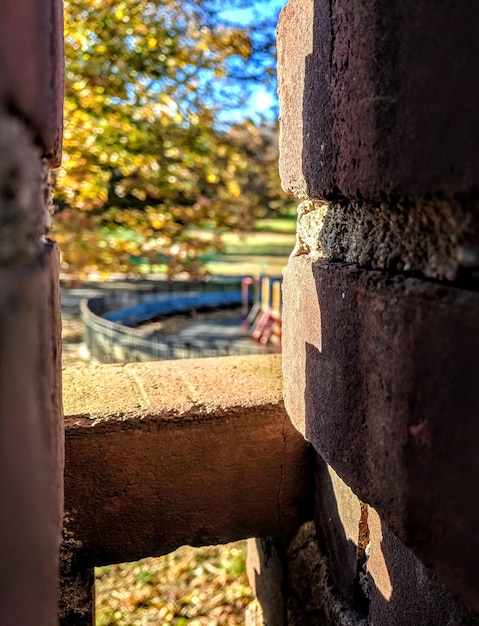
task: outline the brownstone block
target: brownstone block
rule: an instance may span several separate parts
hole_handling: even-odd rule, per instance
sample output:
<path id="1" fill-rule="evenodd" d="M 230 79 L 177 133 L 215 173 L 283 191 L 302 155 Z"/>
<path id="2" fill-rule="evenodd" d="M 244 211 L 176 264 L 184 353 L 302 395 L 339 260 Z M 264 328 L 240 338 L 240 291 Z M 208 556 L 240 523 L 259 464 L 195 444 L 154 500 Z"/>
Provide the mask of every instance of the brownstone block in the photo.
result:
<path id="1" fill-rule="evenodd" d="M 44 243 L 41 258 L 0 266 L 0 419 L 0 624 L 5 625 L 53 626 L 57 620 L 59 552 L 62 521 L 62 503 L 63 429 L 61 400 L 60 361 L 61 354 L 58 276 L 58 250 L 50 243 Z"/>
<path id="2" fill-rule="evenodd" d="M 63 9 L 62 0 L 3 0 L 1 7 L 0 28 L 0 96 L 7 106 L 28 123 L 42 148 L 44 155 L 49 157 L 52 166 L 59 166 L 61 158 L 61 143 L 63 120 L 64 64 L 63 51 Z"/>
<path id="3" fill-rule="evenodd" d="M 65 508 L 69 519 L 68 532 L 74 541 L 79 542 L 85 565 L 98 565 L 132 560 L 166 553 L 182 545 L 203 545 L 223 543 L 242 538 L 275 536 L 294 532 L 301 523 L 312 516 L 310 447 L 292 425 L 285 412 L 281 397 L 281 368 L 279 356 L 258 356 L 159 362 L 68 369 L 64 371 L 64 394 L 66 429 Z"/>
<path id="4" fill-rule="evenodd" d="M 333 198 L 339 195 L 370 200 L 382 200 L 389 195 L 416 197 L 431 194 L 472 194 L 479 184 L 479 120 L 477 113 L 479 106 L 479 40 L 476 29 L 479 18 L 479 4 L 468 0 L 435 0 L 366 2 L 362 0 L 291 0 L 282 11 L 278 32 L 278 65 L 281 114 L 280 133 L 280 170 L 284 189 L 300 197 Z"/>
<path id="5" fill-rule="evenodd" d="M 298 428 L 362 501 L 374 506 L 387 524 L 471 606 L 478 610 L 479 507 L 477 500 L 479 465 L 477 446 L 479 439 L 479 399 L 476 382 L 479 376 L 479 293 L 446 287 L 411 278 L 395 277 L 342 264 L 325 261 L 313 262 L 304 255 L 291 260 L 284 275 L 283 365 L 286 409 Z"/>
<path id="6" fill-rule="evenodd" d="M 451 624 L 465 626 L 477 625 L 477 621 L 451 593 L 432 571 L 423 564 L 387 527 L 374 509 L 370 507 L 368 519 L 371 540 L 370 555 L 368 560 L 370 609 L 368 622 L 373 626 L 387 624 L 398 626 L 409 626 L 416 624 L 423 626 L 436 626 L 440 624 Z"/>

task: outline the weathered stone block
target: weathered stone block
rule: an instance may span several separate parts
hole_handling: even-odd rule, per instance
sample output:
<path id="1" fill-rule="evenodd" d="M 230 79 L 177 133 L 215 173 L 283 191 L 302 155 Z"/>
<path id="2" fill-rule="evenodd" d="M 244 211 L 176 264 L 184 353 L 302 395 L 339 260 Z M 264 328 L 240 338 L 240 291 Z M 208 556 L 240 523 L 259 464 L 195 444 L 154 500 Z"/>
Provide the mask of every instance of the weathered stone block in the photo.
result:
<path id="1" fill-rule="evenodd" d="M 374 625 L 393 624 L 397 626 L 410 626 L 415 623 L 424 626 L 436 626 L 440 624 L 471 626 L 478 623 L 476 618 L 472 616 L 430 569 L 425 566 L 387 527 L 374 509 L 370 507 L 368 519 L 371 540 L 370 555 L 367 565 L 369 573 L 368 591 L 370 600 L 369 605 L 369 624 Z"/>
<path id="2" fill-rule="evenodd" d="M 280 170 L 284 189 L 299 197 L 328 198 L 346 197 L 380 201 L 389 196 L 421 197 L 427 194 L 475 194 L 479 181 L 479 120 L 477 113 L 479 106 L 479 39 L 475 30 L 479 19 L 479 4 L 470 1 L 422 0 L 416 2 L 345 0 L 291 0 L 282 11 L 278 31 L 278 65 L 281 114 L 280 131 Z"/>
<path id="3" fill-rule="evenodd" d="M 39 257 L 0 265 L 0 425 L 0 623 L 7 625 L 26 624 L 52 626 L 57 623 L 59 552 L 62 522 L 62 507 L 63 431 L 61 395 L 59 287 L 58 282 L 59 257 L 57 248 L 52 243 L 44 243 Z"/>
<path id="4" fill-rule="evenodd" d="M 242 538 L 276 536 L 293 532 L 304 520 L 312 518 L 311 449 L 290 422 L 282 404 L 280 357 L 260 356 L 158 362 L 68 369 L 64 371 L 64 400 L 66 424 L 65 508 L 69 519 L 68 529 L 84 557 L 86 565 L 101 565 L 164 554 L 184 544 L 196 546 L 223 543 Z"/>
<path id="5" fill-rule="evenodd" d="M 27 122 L 41 147 L 43 154 L 49 158 L 52 166 L 60 165 L 63 118 L 64 65 L 63 50 L 63 7 L 62 0 L 44 0 L 40 2 L 33 2 L 29 0 L 3 0 L 1 8 L 0 31 L 0 98 L 10 110 L 18 115 Z"/>
<path id="6" fill-rule="evenodd" d="M 286 409 L 297 427 L 361 500 L 374 506 L 388 525 L 474 609 L 479 610 L 477 576 L 479 509 L 476 498 L 479 457 L 476 450 L 479 437 L 479 397 L 476 391 L 476 381 L 479 375 L 479 294 L 414 279 L 361 270 L 353 266 L 325 261 L 313 262 L 304 255 L 290 260 L 284 274 L 283 365 Z"/>

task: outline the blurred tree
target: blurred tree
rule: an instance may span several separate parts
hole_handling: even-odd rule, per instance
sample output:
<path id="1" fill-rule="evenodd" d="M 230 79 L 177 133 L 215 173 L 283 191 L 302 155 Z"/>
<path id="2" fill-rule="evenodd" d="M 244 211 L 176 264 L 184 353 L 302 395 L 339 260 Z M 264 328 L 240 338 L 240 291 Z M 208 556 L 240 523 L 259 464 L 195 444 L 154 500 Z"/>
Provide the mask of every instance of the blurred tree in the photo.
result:
<path id="1" fill-rule="evenodd" d="M 271 129 L 257 129 L 250 121 L 232 125 L 218 123 L 218 112 L 240 108 L 256 80 L 274 80 L 274 37 L 255 37 L 251 29 L 218 20 L 217 0 L 66 0 L 65 4 L 66 54 L 67 60 L 64 147 L 63 165 L 55 174 L 57 214 L 54 221 L 54 235 L 61 245 L 65 269 L 75 272 L 138 272 L 140 262 L 165 264 L 170 275 L 182 270 L 198 276 L 202 271 L 198 255 L 212 245 L 219 248 L 222 228 L 247 228 L 254 215 L 274 210 L 278 200 L 279 183 L 276 172 L 276 154 Z"/>

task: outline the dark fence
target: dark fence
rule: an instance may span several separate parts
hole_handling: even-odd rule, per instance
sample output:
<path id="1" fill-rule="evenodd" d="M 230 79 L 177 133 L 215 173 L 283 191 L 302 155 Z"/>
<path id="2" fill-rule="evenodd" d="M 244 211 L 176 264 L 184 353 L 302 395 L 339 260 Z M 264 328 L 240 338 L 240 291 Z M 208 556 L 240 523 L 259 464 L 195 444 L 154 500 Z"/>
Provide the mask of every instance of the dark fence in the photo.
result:
<path id="1" fill-rule="evenodd" d="M 232 342 L 228 339 L 187 339 L 176 336 L 146 336 L 142 330 L 125 326 L 124 323 L 132 323 L 132 319 L 141 311 L 161 315 L 194 309 L 238 305 L 242 304 L 241 281 L 209 281 L 187 283 L 174 282 L 157 283 L 113 291 L 105 295 L 91 298 L 81 303 L 81 318 L 85 325 L 85 342 L 92 357 L 105 363 L 174 359 L 245 354 L 253 353 L 255 346 L 254 342 Z M 123 324 L 113 321 L 111 317 L 123 321 Z M 142 322 L 149 318 L 140 315 Z M 173 307 L 176 302 L 178 310 Z"/>

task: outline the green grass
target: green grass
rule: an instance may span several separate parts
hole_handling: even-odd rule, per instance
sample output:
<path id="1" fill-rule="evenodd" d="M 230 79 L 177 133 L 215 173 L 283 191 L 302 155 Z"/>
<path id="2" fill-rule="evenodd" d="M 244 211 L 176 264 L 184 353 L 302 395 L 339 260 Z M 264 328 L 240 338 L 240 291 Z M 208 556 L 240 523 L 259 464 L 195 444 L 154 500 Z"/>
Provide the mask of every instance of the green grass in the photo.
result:
<path id="1" fill-rule="evenodd" d="M 232 233 L 227 234 L 222 238 L 226 245 L 225 254 L 229 255 L 252 256 L 258 255 L 267 256 L 280 256 L 287 257 L 290 253 L 294 245 L 295 235 L 290 233 L 262 232 L 254 232 L 244 235 L 236 235 Z"/>
<path id="2" fill-rule="evenodd" d="M 262 259 L 259 263 L 252 260 L 242 262 L 238 261 L 229 263 L 220 259 L 217 261 L 210 261 L 205 264 L 208 272 L 215 276 L 259 276 L 264 274 L 275 277 L 281 277 L 283 268 L 286 265 L 287 259 L 283 261 L 276 259 Z"/>
<path id="3" fill-rule="evenodd" d="M 228 233 L 224 236 L 225 248 L 225 253 L 212 253 L 201 257 L 205 262 L 207 270 L 215 275 L 254 275 L 265 274 L 280 276 L 295 243 L 295 234 L 290 232 L 261 231 L 245 234 Z"/>
<path id="4" fill-rule="evenodd" d="M 296 229 L 296 215 L 294 214 L 280 218 L 272 219 L 263 219 L 256 222 L 254 227 L 254 231 L 259 232 L 291 233 L 294 234 Z"/>

